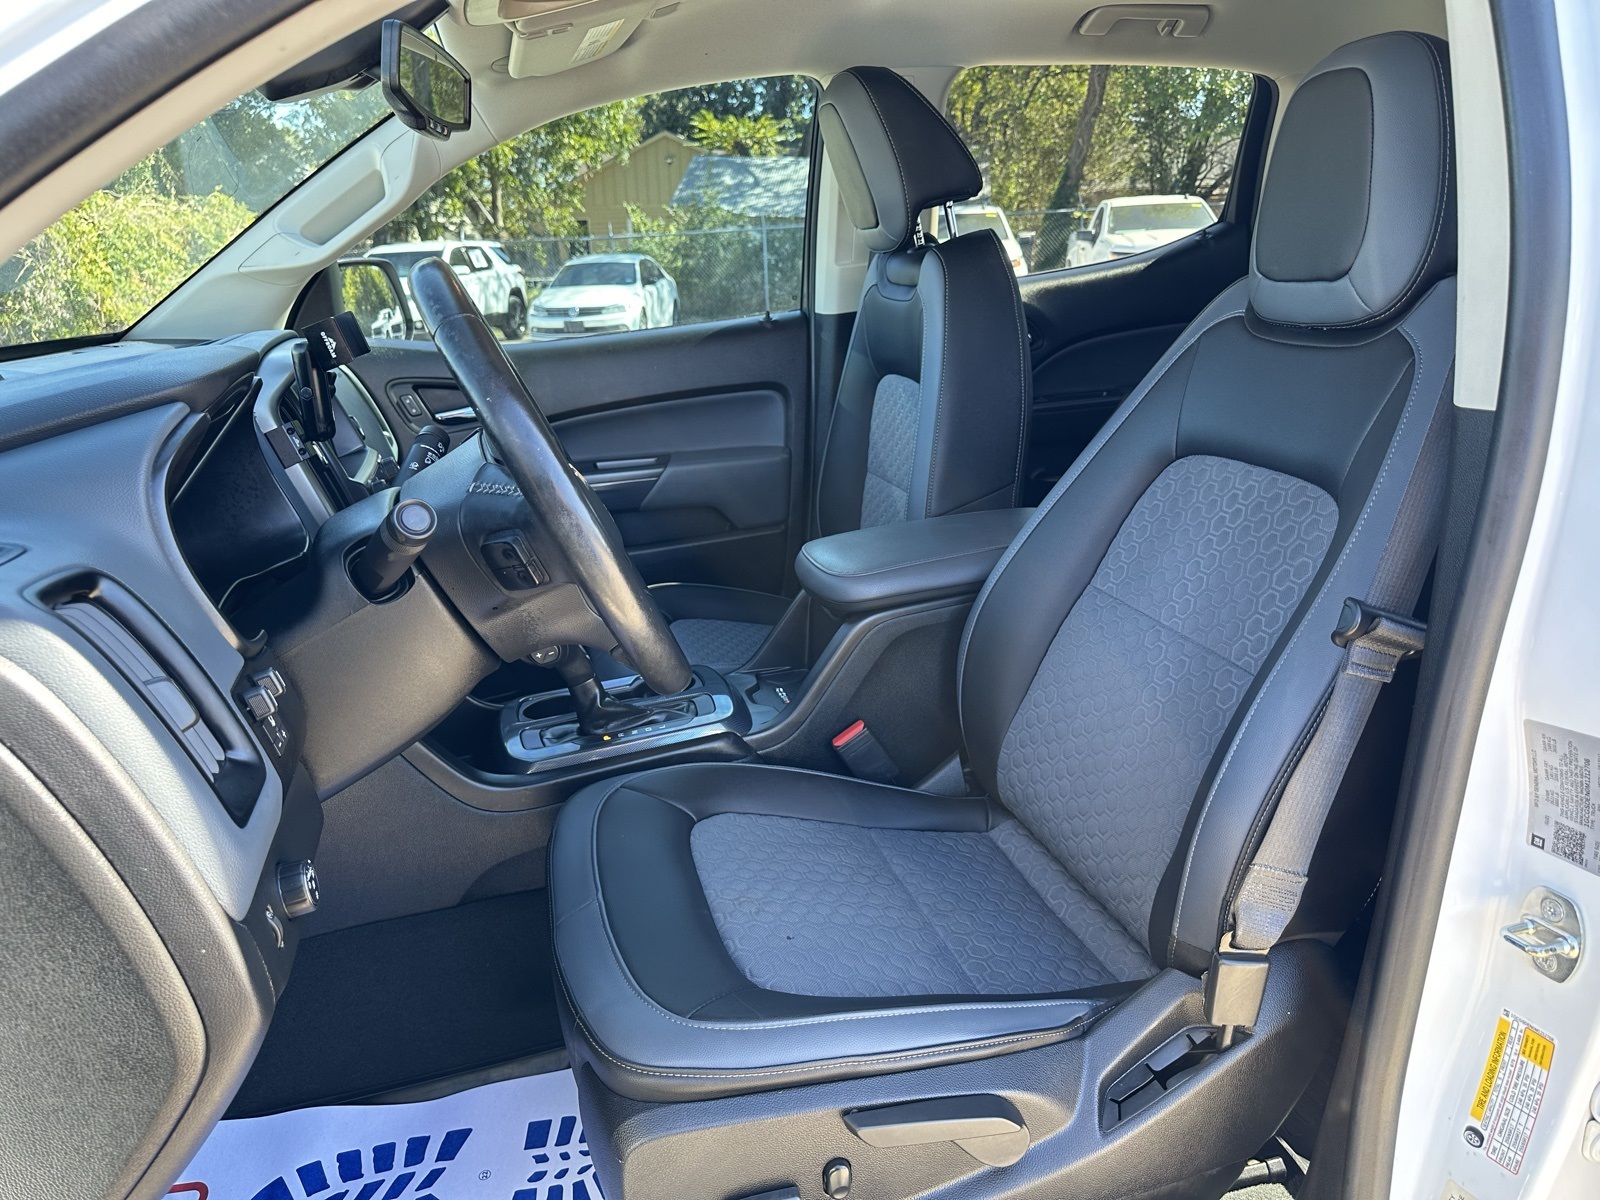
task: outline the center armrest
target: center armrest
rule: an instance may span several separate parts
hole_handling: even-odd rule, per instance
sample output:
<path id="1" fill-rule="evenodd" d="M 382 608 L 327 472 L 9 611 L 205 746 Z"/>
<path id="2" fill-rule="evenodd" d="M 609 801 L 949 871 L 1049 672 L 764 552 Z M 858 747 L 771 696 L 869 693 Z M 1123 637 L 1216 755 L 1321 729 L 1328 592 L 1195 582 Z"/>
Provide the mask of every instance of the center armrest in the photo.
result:
<path id="1" fill-rule="evenodd" d="M 870 612 L 924 601 L 976 593 L 1007 548 L 1034 512 L 1031 507 L 955 514 L 852 531 L 813 540 L 803 545 L 795 564 L 801 586 L 831 610 L 841 615 Z"/>

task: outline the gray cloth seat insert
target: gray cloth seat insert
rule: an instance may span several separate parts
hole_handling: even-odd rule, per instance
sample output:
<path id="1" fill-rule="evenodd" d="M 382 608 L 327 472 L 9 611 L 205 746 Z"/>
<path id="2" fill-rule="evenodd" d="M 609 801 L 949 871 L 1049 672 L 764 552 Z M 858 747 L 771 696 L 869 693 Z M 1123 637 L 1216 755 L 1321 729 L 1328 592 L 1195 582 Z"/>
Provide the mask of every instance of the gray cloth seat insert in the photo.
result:
<path id="1" fill-rule="evenodd" d="M 751 982 L 773 991 L 822 996 L 1008 995 L 1064 992 L 1145 977 L 1155 972 L 1147 954 L 1013 821 L 984 832 L 941 832 L 867 828 L 787 817 L 728 813 L 697 823 L 690 838 L 695 865 L 714 919 L 731 956 Z"/>

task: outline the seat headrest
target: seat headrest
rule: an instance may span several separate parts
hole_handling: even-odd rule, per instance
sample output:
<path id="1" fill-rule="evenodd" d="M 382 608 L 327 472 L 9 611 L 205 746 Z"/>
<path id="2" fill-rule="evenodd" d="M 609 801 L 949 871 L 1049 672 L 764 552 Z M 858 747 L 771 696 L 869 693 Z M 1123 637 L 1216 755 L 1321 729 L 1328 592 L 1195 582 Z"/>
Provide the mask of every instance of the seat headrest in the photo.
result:
<path id="1" fill-rule="evenodd" d="M 1423 34 L 1400 32 L 1369 37 L 1336 50 L 1311 71 L 1294 92 L 1281 123 L 1266 178 L 1253 240 L 1249 294 L 1254 313 L 1269 322 L 1300 327 L 1344 329 L 1377 324 L 1396 316 L 1456 264 L 1449 80 L 1444 43 Z"/>
<path id="2" fill-rule="evenodd" d="M 827 157 L 840 186 L 849 216 L 871 251 L 893 251 L 910 242 L 920 212 L 945 202 L 967 200 L 982 191 L 982 175 L 975 160 L 952 125 L 919 91 L 900 75 L 881 67 L 853 67 L 835 76 L 820 97 L 817 116 Z"/>

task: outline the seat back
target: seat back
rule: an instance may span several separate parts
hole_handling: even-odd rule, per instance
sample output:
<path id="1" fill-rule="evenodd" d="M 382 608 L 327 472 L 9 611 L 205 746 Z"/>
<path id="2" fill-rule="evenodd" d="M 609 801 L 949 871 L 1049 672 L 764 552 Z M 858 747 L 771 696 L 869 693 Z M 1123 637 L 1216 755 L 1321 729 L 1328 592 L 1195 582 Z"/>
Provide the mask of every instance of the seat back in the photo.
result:
<path id="1" fill-rule="evenodd" d="M 1226 291 L 1187 329 L 1060 481 L 991 575 L 970 616 L 960 655 L 960 702 L 964 737 L 975 774 L 1047 847 L 1091 901 L 1112 914 L 1160 963 L 1201 970 L 1216 949 L 1233 893 L 1341 661 L 1330 639 L 1345 597 L 1364 598 L 1425 444 L 1446 435 L 1454 328 L 1454 243 L 1447 72 L 1442 44 L 1418 34 L 1386 34 L 1347 46 L 1318 66 L 1297 89 L 1284 116 L 1258 213 L 1250 276 Z"/>
<path id="2" fill-rule="evenodd" d="M 932 206 L 970 198 L 982 190 L 982 174 L 954 128 L 909 82 L 884 68 L 860 67 L 840 72 L 819 99 L 817 125 L 851 220 L 873 254 L 846 356 L 819 473 L 816 531 L 822 535 L 963 511 L 1010 507 L 1017 504 L 1031 376 L 1020 298 L 1010 262 L 993 231 L 981 230 L 935 245 L 916 245 L 919 215 Z"/>

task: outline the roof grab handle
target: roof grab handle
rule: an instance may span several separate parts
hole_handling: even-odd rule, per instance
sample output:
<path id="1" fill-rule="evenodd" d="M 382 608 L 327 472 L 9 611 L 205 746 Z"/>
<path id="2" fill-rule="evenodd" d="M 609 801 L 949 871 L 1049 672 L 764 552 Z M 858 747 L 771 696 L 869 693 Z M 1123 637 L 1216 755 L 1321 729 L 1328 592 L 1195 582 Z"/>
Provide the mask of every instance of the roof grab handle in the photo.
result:
<path id="1" fill-rule="evenodd" d="M 1211 16 L 1210 6 L 1202 4 L 1114 4 L 1095 8 L 1086 13 L 1077 26 L 1076 33 L 1085 36 L 1105 36 L 1119 24 L 1126 21 L 1155 23 L 1159 36 L 1185 38 L 1202 36 Z"/>

